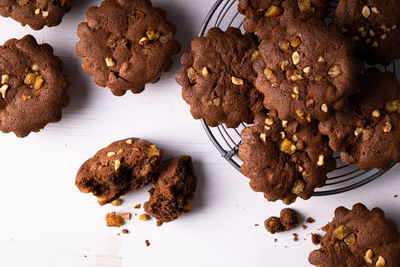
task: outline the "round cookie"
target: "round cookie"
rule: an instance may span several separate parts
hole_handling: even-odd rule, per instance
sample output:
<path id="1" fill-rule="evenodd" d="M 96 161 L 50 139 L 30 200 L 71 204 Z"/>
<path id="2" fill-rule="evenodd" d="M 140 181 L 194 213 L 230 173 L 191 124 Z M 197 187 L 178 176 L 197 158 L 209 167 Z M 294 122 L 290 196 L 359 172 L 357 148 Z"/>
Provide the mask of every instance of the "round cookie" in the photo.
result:
<path id="1" fill-rule="evenodd" d="M 80 168 L 76 176 L 75 184 L 82 193 L 91 193 L 98 198 L 99 205 L 103 205 L 109 203 L 117 199 L 121 196 L 129 192 L 140 189 L 150 183 L 158 172 L 162 151 L 148 141 L 135 138 L 131 138 L 114 142 L 99 151 L 91 158 L 86 161 Z"/>
<path id="2" fill-rule="evenodd" d="M 14 132 L 17 137 L 25 137 L 31 132 L 37 132 L 44 128 L 48 123 L 57 122 L 62 118 L 62 108 L 68 106 L 69 100 L 66 90 L 70 83 L 70 79 L 63 75 L 62 71 L 63 67 L 62 61 L 57 57 L 53 55 L 53 50 L 51 46 L 47 44 L 38 45 L 33 36 L 28 35 L 19 40 L 15 39 L 8 40 L 3 46 L 0 46 L 0 74 L 1 78 L 0 91 L 0 130 L 5 133 Z"/>
<path id="3" fill-rule="evenodd" d="M 167 20 L 165 11 L 160 8 L 153 8 L 150 0 L 104 0 L 100 7 L 90 7 L 87 12 L 87 22 L 81 23 L 78 28 L 78 35 L 80 39 L 76 46 L 76 54 L 84 59 L 82 66 L 84 71 L 89 75 L 94 76 L 96 84 L 102 87 L 109 87 L 114 95 L 121 96 L 129 90 L 136 94 L 143 91 L 147 83 L 158 81 L 163 71 L 168 71 L 172 64 L 171 56 L 180 52 L 180 44 L 172 39 L 176 32 L 176 26 Z"/>
<path id="4" fill-rule="evenodd" d="M 351 97 L 349 107 L 346 111 L 342 111 L 335 114 L 328 120 L 319 124 L 319 129 L 321 133 L 329 136 L 331 148 L 335 151 L 342 151 L 341 155 L 342 161 L 346 164 L 350 164 L 357 163 L 358 168 L 363 169 L 377 168 L 380 169 L 386 169 L 390 167 L 391 163 L 400 161 L 400 84 L 395 75 L 390 72 L 381 72 L 375 68 L 369 68 L 359 77 L 361 92 Z"/>
<path id="5" fill-rule="evenodd" d="M 253 62 L 259 55 L 257 48 L 257 37 L 253 34 L 247 34 L 243 35 L 238 28 L 229 28 L 224 32 L 218 28 L 212 28 L 208 32 L 206 37 L 198 37 L 193 40 L 191 46 L 191 51 L 184 54 L 181 59 L 181 63 L 184 68 L 176 77 L 177 82 L 182 86 L 182 94 L 183 98 L 191 107 L 191 113 L 195 119 L 205 119 L 208 125 L 212 127 L 225 123 L 227 127 L 237 127 L 241 122 L 252 123 L 253 119 L 254 113 L 263 110 L 261 96 L 254 87 L 255 73 L 252 67 Z"/>
<path id="6" fill-rule="evenodd" d="M 334 22 L 343 32 L 347 36 L 353 40 L 357 47 L 357 55 L 371 64 L 379 63 L 387 66 L 393 59 L 400 58 L 400 1 L 396 0 L 389 0 L 385 1 L 377 0 L 340 0 L 335 13 Z"/>
<path id="7" fill-rule="evenodd" d="M 383 211 L 379 208 L 375 208 L 370 211 L 362 204 L 358 202 L 350 211 L 344 207 L 338 207 L 335 211 L 335 216 L 332 221 L 322 228 L 326 233 L 321 242 L 321 248 L 310 253 L 309 257 L 309 261 L 312 265 L 328 267 L 349 266 L 383 267 L 396 267 L 400 266 L 400 235 L 394 221 L 390 219 L 386 219 Z"/>
<path id="8" fill-rule="evenodd" d="M 268 201 L 275 201 L 280 199 L 287 204 L 293 203 L 298 196 L 306 200 L 311 197 L 316 187 L 323 187 L 327 178 L 326 174 L 335 169 L 335 161 L 332 156 L 332 152 L 328 145 L 328 139 L 318 132 L 317 128 L 313 123 L 302 125 L 295 121 L 283 121 L 279 120 L 275 111 L 271 111 L 268 117 L 260 113 L 256 115 L 255 121 L 255 125 L 244 129 L 241 134 L 244 143 L 239 148 L 239 156 L 244 162 L 241 167 L 241 172 L 250 179 L 250 185 L 253 190 L 257 192 L 263 192 Z"/>
<path id="9" fill-rule="evenodd" d="M 6 17 L 10 17 L 19 22 L 24 26 L 28 25 L 35 30 L 39 30 L 46 26 L 50 27 L 59 25 L 61 22 L 63 17 L 66 13 L 70 11 L 71 7 L 71 0 L 4 0 L 0 0 L 0 15 Z"/>
<path id="10" fill-rule="evenodd" d="M 238 11 L 246 17 L 243 23 L 245 30 L 252 33 L 257 32 L 258 37 L 262 40 L 269 39 L 272 31 L 277 25 L 285 26 L 293 19 L 299 19 L 306 20 L 312 17 L 322 20 L 329 14 L 329 0 L 239 0 Z"/>
<path id="11" fill-rule="evenodd" d="M 353 51 L 352 44 L 333 28 L 328 28 L 321 22 L 311 19 L 306 22 L 297 20 L 290 22 L 287 27 L 278 27 L 273 30 L 271 39 L 262 41 L 259 47 L 261 57 L 255 62 L 254 67 L 257 73 L 256 87 L 264 96 L 264 106 L 270 110 L 278 110 L 279 118 L 283 120 L 296 120 L 303 124 L 316 119 L 322 121 L 328 119 L 333 111 L 342 109 L 349 95 L 357 90 L 356 77 L 362 68 L 360 62 L 352 57 Z"/>

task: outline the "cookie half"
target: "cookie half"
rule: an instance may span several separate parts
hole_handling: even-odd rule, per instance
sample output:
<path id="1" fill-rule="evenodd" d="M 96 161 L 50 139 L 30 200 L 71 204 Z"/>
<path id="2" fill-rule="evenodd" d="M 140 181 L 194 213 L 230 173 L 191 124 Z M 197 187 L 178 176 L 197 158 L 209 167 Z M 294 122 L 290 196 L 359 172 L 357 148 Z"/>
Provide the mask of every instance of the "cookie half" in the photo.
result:
<path id="1" fill-rule="evenodd" d="M 280 120 L 296 120 L 302 123 L 308 123 L 315 119 L 323 121 L 329 118 L 333 111 L 342 109 L 349 95 L 357 91 L 357 83 L 355 77 L 361 72 L 361 62 L 353 58 L 353 47 L 350 41 L 345 39 L 342 35 L 333 28 L 328 28 L 321 22 L 311 19 L 306 22 L 297 20 L 291 21 L 287 27 L 278 27 L 273 30 L 271 39 L 262 41 L 259 47 L 261 57 L 255 62 L 254 67 L 258 75 L 256 83 L 257 89 L 264 94 L 264 106 L 270 110 L 277 110 Z"/>
<path id="2" fill-rule="evenodd" d="M 333 150 L 338 152 L 342 151 L 341 155 L 342 161 L 346 164 L 351 164 L 356 163 L 360 169 L 368 169 L 372 168 L 385 169 L 389 168 L 392 162 L 400 162 L 400 84 L 395 75 L 390 72 L 382 72 L 375 68 L 369 68 L 359 78 L 361 91 L 357 94 L 351 97 L 347 110 L 335 113 L 330 119 L 319 124 L 319 130 L 324 134 L 328 136 L 330 140 L 330 146 Z"/>
<path id="3" fill-rule="evenodd" d="M 19 22 L 24 26 L 28 25 L 35 30 L 39 30 L 46 26 L 50 27 L 59 25 L 61 22 L 63 17 L 66 13 L 70 11 L 71 7 L 71 0 L 5 0 L 0 1 L 0 15 L 6 17 L 10 17 Z"/>
<path id="4" fill-rule="evenodd" d="M 100 7 L 90 7 L 86 14 L 87 22 L 81 23 L 78 28 L 78 35 L 80 40 L 76 46 L 76 54 L 84 59 L 82 65 L 83 69 L 88 75 L 93 76 L 97 85 L 110 88 L 113 94 L 117 96 L 122 96 L 129 90 L 133 93 L 139 93 L 143 91 L 147 83 L 157 82 L 164 71 L 168 71 L 172 65 L 172 56 L 180 51 L 180 44 L 172 39 L 176 32 L 176 26 L 166 19 L 166 13 L 163 9 L 152 7 L 150 0 L 104 0 Z"/>
<path id="5" fill-rule="evenodd" d="M 338 207 L 335 211 L 335 216 L 332 221 L 322 228 L 326 233 L 321 242 L 321 248 L 310 253 L 309 258 L 309 262 L 316 266 L 332 267 L 343 266 L 362 266 L 395 267 L 400 266 L 400 235 L 394 221 L 385 218 L 384 212 L 379 208 L 375 208 L 370 211 L 363 204 L 357 203 L 350 211 L 344 207 Z"/>
<path id="6" fill-rule="evenodd" d="M 191 51 L 184 54 L 181 59 L 181 63 L 184 68 L 176 77 L 177 82 L 182 86 L 182 94 L 183 98 L 191 107 L 191 113 L 195 119 L 205 119 L 208 125 L 213 127 L 224 123 L 228 127 L 237 127 L 241 122 L 252 123 L 253 119 L 254 113 L 263 110 L 261 96 L 254 87 L 255 73 L 252 67 L 253 62 L 259 55 L 257 48 L 257 39 L 255 35 L 251 34 L 242 35 L 239 29 L 235 28 L 229 28 L 224 32 L 218 28 L 213 28 L 208 31 L 207 36 L 195 38 L 192 42 Z"/>
<path id="7" fill-rule="evenodd" d="M 69 99 L 66 90 L 70 83 L 70 79 L 63 75 L 63 63 L 58 57 L 54 56 L 52 47 L 47 44 L 38 45 L 33 36 L 28 35 L 19 40 L 15 39 L 8 40 L 3 46 L 0 46 L 0 74 L 1 78 L 0 91 L 0 130 L 5 133 L 13 132 L 19 137 L 25 137 L 31 132 L 37 132 L 44 128 L 48 123 L 57 122 L 62 118 L 62 109 L 68 105 Z"/>
<path id="8" fill-rule="evenodd" d="M 298 196 L 306 200 L 311 197 L 315 188 L 324 186 L 327 177 L 327 173 L 335 169 L 335 161 L 332 155 L 333 151 L 329 148 L 327 138 L 318 132 L 317 126 L 313 124 L 302 125 L 295 121 L 282 121 L 278 119 L 277 112 L 273 111 L 267 116 L 263 114 L 257 114 L 255 121 L 255 125 L 244 129 L 241 134 L 244 143 L 239 148 L 239 156 L 244 162 L 240 169 L 242 173 L 250 179 L 250 185 L 253 190 L 257 192 L 263 192 L 268 201 L 275 201 L 280 199 L 287 204 L 293 203 Z"/>

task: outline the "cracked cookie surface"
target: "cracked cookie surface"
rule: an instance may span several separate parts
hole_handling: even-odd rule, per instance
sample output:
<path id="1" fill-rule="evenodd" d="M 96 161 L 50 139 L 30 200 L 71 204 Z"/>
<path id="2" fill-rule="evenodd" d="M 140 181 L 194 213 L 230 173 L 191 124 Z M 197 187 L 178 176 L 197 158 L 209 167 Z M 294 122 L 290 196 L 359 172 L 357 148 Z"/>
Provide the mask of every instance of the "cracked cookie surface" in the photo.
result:
<path id="1" fill-rule="evenodd" d="M 15 39 L 8 40 L 3 46 L 0 46 L 0 74 L 1 78 L 0 91 L 0 130 L 6 133 L 13 132 L 19 137 L 25 137 L 31 132 L 37 132 L 44 128 L 48 123 L 57 122 L 62 118 L 62 108 L 68 106 L 69 100 L 66 90 L 70 83 L 70 79 L 63 75 L 62 71 L 63 67 L 63 63 L 58 57 L 54 56 L 52 47 L 47 44 L 38 45 L 33 36 L 28 35 L 19 40 Z"/>
<path id="2" fill-rule="evenodd" d="M 121 196 L 129 192 L 140 189 L 148 184 L 154 179 L 159 167 L 162 151 L 148 141 L 135 138 L 130 138 L 114 142 L 99 151 L 81 166 L 76 176 L 75 184 L 82 193 L 91 193 L 98 198 L 99 205 L 103 205 L 109 203 L 117 199 Z"/>
<path id="3" fill-rule="evenodd" d="M 239 0 L 238 11 L 246 17 L 243 23 L 245 30 L 252 33 L 257 32 L 258 37 L 262 40 L 270 39 L 272 30 L 277 26 L 285 26 L 293 19 L 299 19 L 306 20 L 312 17 L 322 20 L 326 17 L 329 11 L 329 0 Z"/>
<path id="4" fill-rule="evenodd" d="M 46 26 L 52 27 L 60 24 L 64 15 L 71 10 L 71 0 L 4 0 L 0 0 L 0 15 L 6 17 L 10 17 L 19 22 L 24 26 L 28 25 L 35 30 L 39 30 Z"/>
<path id="5" fill-rule="evenodd" d="M 306 200 L 311 197 L 316 187 L 321 187 L 325 184 L 327 173 L 335 169 L 335 161 L 332 156 L 332 151 L 329 147 L 327 138 L 318 132 L 317 126 L 312 123 L 310 124 L 302 125 L 295 121 L 283 121 L 279 120 L 275 111 L 273 111 L 267 116 L 264 114 L 257 114 L 255 120 L 255 125 L 244 129 L 241 134 L 244 143 L 239 148 L 239 156 L 244 162 L 240 169 L 242 173 L 250 179 L 250 186 L 254 191 L 264 193 L 265 198 L 269 201 L 274 201 L 281 199 L 284 203 L 289 204 L 295 201 L 298 196 Z"/>
<path id="6" fill-rule="evenodd" d="M 400 266 L 400 236 L 396 225 L 394 221 L 385 218 L 384 212 L 379 208 L 375 208 L 370 211 L 363 204 L 357 203 L 350 211 L 344 207 L 338 207 L 335 211 L 335 216 L 332 221 L 322 228 L 326 233 L 321 242 L 321 248 L 310 253 L 309 258 L 309 262 L 315 266 L 334 267 L 359 266 L 373 267 L 395 267 Z"/>
<path id="7" fill-rule="evenodd" d="M 76 46 L 76 54 L 84 59 L 82 66 L 87 75 L 93 76 L 97 85 L 110 88 L 113 94 L 117 96 L 122 96 L 129 90 L 133 93 L 139 93 L 143 91 L 147 83 L 157 82 L 163 71 L 168 71 L 172 64 L 171 56 L 180 52 L 180 44 L 172 39 L 176 32 L 176 26 L 166 19 L 166 14 L 163 9 L 152 7 L 150 0 L 104 0 L 100 7 L 91 7 L 87 12 L 87 22 L 81 23 L 78 28 L 78 35 L 81 39 Z"/>
<path id="8" fill-rule="evenodd" d="M 342 31 L 345 35 L 352 39 L 356 46 L 358 56 L 365 60 L 370 64 L 374 64 L 379 63 L 387 66 L 393 59 L 400 58 L 400 1 L 396 0 L 389 0 L 385 1 L 375 0 L 340 0 L 335 13 L 334 22 Z"/>
<path id="9" fill-rule="evenodd" d="M 400 152 L 398 148 L 400 147 L 400 84 L 395 75 L 390 72 L 382 72 L 375 68 L 369 68 L 359 78 L 361 91 L 358 94 L 351 96 L 349 106 L 347 110 L 335 113 L 329 120 L 320 123 L 319 128 L 321 133 L 329 136 L 331 148 L 337 152 L 342 151 L 341 156 L 344 163 L 349 164 L 357 163 L 357 166 L 361 169 L 368 169 L 372 168 L 385 169 L 389 168 L 392 162 L 400 162 Z"/>
<path id="10" fill-rule="evenodd" d="M 207 36 L 203 37 L 198 37 L 193 40 L 191 46 L 191 51 L 184 54 L 181 59 L 181 63 L 184 68 L 177 76 L 176 80 L 182 87 L 182 94 L 183 98 L 191 107 L 191 113 L 195 119 L 205 119 L 208 125 L 212 127 L 225 123 L 227 127 L 237 127 L 241 122 L 252 123 L 253 119 L 254 113 L 263 109 L 261 96 L 254 87 L 255 73 L 252 67 L 252 63 L 259 55 L 257 48 L 257 40 L 254 34 L 248 34 L 242 35 L 239 29 L 233 28 L 229 28 L 224 32 L 218 28 L 213 28 L 208 31 Z"/>
<path id="11" fill-rule="evenodd" d="M 182 213 L 191 212 L 191 202 L 196 188 L 197 178 L 194 173 L 191 156 L 181 156 L 176 158 L 171 159 L 163 164 L 161 168 L 160 174 L 158 179 L 155 183 L 155 188 L 153 188 L 149 191 L 150 195 L 150 199 L 144 205 L 144 210 L 158 220 L 156 225 L 160 226 L 164 223 L 176 220 Z"/>

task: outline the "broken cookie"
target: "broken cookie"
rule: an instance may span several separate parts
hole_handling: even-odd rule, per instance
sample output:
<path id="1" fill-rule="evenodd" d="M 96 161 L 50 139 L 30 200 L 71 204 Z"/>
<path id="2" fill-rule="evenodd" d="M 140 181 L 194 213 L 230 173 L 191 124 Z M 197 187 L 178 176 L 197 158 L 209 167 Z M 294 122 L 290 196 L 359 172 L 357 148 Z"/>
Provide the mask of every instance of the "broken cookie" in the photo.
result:
<path id="1" fill-rule="evenodd" d="M 293 209 L 287 208 L 280 211 L 280 218 L 275 217 L 271 217 L 267 219 L 264 223 L 264 225 L 268 232 L 274 234 L 278 232 L 288 231 L 289 230 L 295 227 L 299 224 L 299 217 L 297 213 Z"/>

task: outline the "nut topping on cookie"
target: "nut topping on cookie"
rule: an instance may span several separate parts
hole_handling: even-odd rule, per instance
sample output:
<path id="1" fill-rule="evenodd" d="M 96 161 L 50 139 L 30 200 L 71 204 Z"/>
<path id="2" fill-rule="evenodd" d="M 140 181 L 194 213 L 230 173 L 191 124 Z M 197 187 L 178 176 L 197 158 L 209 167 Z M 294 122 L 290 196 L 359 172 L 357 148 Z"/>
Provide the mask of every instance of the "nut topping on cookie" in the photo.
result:
<path id="1" fill-rule="evenodd" d="M 0 88 L 0 92 L 3 99 L 7 98 L 6 97 L 6 93 L 9 88 L 10 87 L 6 84 L 2 85 Z"/>
<path id="2" fill-rule="evenodd" d="M 368 249 L 365 254 L 364 259 L 366 263 L 371 264 L 373 263 L 373 258 L 372 260 L 373 255 L 373 251 L 372 249 Z"/>

